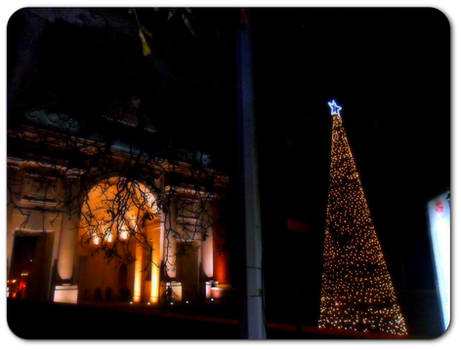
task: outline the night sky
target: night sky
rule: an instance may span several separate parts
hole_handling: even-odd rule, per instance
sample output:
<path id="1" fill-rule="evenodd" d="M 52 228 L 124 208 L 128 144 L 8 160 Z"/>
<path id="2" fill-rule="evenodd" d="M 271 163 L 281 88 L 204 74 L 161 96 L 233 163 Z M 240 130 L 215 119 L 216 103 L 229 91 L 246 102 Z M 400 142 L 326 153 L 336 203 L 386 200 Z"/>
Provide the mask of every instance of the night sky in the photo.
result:
<path id="1" fill-rule="evenodd" d="M 333 98 L 342 106 L 343 122 L 369 203 L 371 213 L 398 294 L 413 290 L 433 290 L 434 284 L 429 247 L 425 207 L 428 200 L 450 188 L 450 27 L 444 15 L 434 9 L 248 9 L 253 38 L 255 109 L 263 231 L 264 271 L 268 320 L 284 319 L 314 324 L 318 317 L 318 304 L 328 182 L 331 133 L 331 119 L 327 101 Z M 191 35 L 178 16 L 167 22 L 163 13 L 148 9 L 138 11 L 139 18 L 154 35 L 151 58 L 143 58 L 134 18 L 124 9 L 107 9 L 99 12 L 120 24 L 101 28 L 93 25 L 76 25 L 63 20 L 27 22 L 27 10 L 15 14 L 8 27 L 8 127 L 20 122 L 24 111 L 40 108 L 66 113 L 78 119 L 87 130 L 97 126 L 96 117 L 116 103 L 137 96 L 141 98 L 141 109 L 160 130 L 151 142 L 159 138 L 173 142 L 175 146 L 211 152 L 214 166 L 236 177 L 237 144 L 235 32 L 241 17 L 238 9 L 192 9 L 196 36 Z M 287 229 L 288 218 L 307 224 L 308 232 L 293 232 Z M 301 302 L 295 311 L 288 311 L 287 303 L 295 299 Z M 38 45 L 33 36 L 46 21 Z M 233 250 L 241 249 L 241 242 L 233 241 Z M 419 305 L 401 305 L 406 311 Z"/>

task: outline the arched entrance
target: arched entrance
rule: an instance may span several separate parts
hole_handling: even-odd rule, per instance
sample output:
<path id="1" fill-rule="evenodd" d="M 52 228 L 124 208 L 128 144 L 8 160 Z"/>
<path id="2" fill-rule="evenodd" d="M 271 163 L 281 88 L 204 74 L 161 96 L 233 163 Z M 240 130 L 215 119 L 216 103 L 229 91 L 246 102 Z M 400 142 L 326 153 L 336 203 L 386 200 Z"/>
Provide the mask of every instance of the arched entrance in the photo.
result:
<path id="1" fill-rule="evenodd" d="M 130 181 L 121 177 L 112 177 L 97 183 L 88 193 L 83 202 L 80 219 L 78 252 L 79 260 L 79 301 L 127 301 L 156 303 L 159 299 L 160 264 L 162 259 L 163 233 L 161 222 L 161 213 L 158 208 L 155 196 L 146 186 L 137 181 Z"/>

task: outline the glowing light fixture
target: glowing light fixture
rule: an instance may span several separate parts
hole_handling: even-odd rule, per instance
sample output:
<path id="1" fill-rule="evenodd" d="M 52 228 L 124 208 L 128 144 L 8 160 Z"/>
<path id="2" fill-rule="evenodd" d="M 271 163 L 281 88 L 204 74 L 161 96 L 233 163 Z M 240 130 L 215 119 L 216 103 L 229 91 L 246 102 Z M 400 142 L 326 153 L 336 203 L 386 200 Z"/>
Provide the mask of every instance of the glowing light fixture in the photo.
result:
<path id="1" fill-rule="evenodd" d="M 336 115 L 340 116 L 340 111 L 342 108 L 342 107 L 338 105 L 334 99 L 330 101 L 329 100 L 328 104 L 331 110 L 331 115 Z"/>
<path id="2" fill-rule="evenodd" d="M 436 275 L 436 285 L 438 298 L 442 313 L 443 331 L 446 331 L 450 322 L 450 225 L 450 213 L 449 192 L 445 192 L 428 202 L 428 211 L 430 227 L 431 246 Z"/>
<path id="3" fill-rule="evenodd" d="M 128 231 L 125 225 L 123 225 L 120 229 L 120 238 L 121 240 L 125 240 L 128 239 Z"/>

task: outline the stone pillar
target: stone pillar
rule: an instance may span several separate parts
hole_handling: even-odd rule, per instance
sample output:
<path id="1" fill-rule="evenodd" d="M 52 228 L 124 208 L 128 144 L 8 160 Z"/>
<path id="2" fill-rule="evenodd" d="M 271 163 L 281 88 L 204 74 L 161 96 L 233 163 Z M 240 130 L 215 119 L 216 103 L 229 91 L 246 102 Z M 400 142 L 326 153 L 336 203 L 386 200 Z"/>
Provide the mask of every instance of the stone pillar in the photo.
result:
<path id="1" fill-rule="evenodd" d="M 139 244 L 136 242 L 134 242 L 135 246 L 135 251 L 134 274 L 133 298 L 134 303 L 135 302 L 141 302 L 142 286 L 142 280 L 143 272 L 142 274 L 143 266 L 143 247 Z"/>
<path id="2" fill-rule="evenodd" d="M 164 252 L 163 256 L 166 266 L 166 272 L 169 278 L 174 279 L 176 278 L 176 247 L 177 243 L 171 231 L 176 229 L 176 212 L 175 214 L 176 206 L 172 203 L 169 208 L 169 212 L 164 215 L 163 234 L 164 248 L 163 252 Z"/>
<path id="3" fill-rule="evenodd" d="M 148 239 L 149 239 L 153 249 L 152 255 L 151 276 L 151 286 L 149 295 L 149 299 L 151 303 L 158 303 L 160 295 L 159 293 L 160 279 L 160 268 L 163 250 L 163 230 L 161 229 L 160 220 L 157 219 L 146 225 L 145 228 L 147 235 Z"/>
<path id="4" fill-rule="evenodd" d="M 55 287 L 53 300 L 57 302 L 77 303 L 78 287 L 75 283 L 76 276 L 74 276 L 77 248 L 75 244 L 78 244 L 78 233 L 80 216 L 79 215 L 80 204 L 79 199 L 79 175 L 78 171 L 68 170 L 63 181 L 63 187 L 61 191 L 61 199 L 66 204 L 60 209 L 62 210 L 61 229 L 59 233 L 59 240 L 57 256 L 57 278 Z M 70 200 L 65 200 L 67 198 Z"/>
<path id="5" fill-rule="evenodd" d="M 78 234 L 79 216 L 75 213 L 64 213 L 62 219 L 62 227 L 60 235 L 60 239 L 58 255 L 58 273 L 59 281 L 65 282 L 69 282 L 73 279 L 74 261 L 76 250 L 76 246 Z"/>
<path id="6" fill-rule="evenodd" d="M 229 286 L 231 282 L 230 278 L 229 261 L 228 240 L 227 233 L 219 221 L 220 215 L 220 209 L 215 202 L 211 209 L 211 211 L 214 223 L 213 228 L 213 256 L 214 262 L 213 266 L 214 274 L 214 279 L 217 280 L 220 285 Z"/>
<path id="7" fill-rule="evenodd" d="M 214 258 L 213 235 L 213 228 L 208 226 L 206 234 L 207 235 L 206 240 L 202 241 L 201 248 L 201 259 L 203 271 L 207 279 L 212 279 L 214 272 Z M 210 203 L 207 203 L 207 211 L 209 212 L 211 209 Z"/>
<path id="8" fill-rule="evenodd" d="M 53 302 L 77 303 L 78 295 L 78 288 L 73 279 L 77 276 L 73 276 L 74 271 L 75 255 L 77 250 L 76 245 L 78 242 L 78 235 L 79 217 L 76 208 L 68 208 L 71 210 L 64 210 L 62 217 L 62 222 L 59 243 L 57 263 L 57 278 L 53 298 Z"/>

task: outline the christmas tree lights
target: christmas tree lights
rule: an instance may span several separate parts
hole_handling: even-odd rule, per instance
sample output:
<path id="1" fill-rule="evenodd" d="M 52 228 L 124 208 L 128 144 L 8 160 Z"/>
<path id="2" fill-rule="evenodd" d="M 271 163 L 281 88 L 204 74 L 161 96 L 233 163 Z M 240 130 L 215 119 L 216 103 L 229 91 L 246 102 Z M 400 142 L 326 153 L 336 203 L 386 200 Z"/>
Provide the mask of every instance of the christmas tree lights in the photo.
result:
<path id="1" fill-rule="evenodd" d="M 333 120 L 330 171 L 330 183 L 327 208 L 323 261 L 323 267 L 319 327 L 358 331 L 384 333 L 395 335 L 407 335 L 407 329 L 396 295 L 373 223 L 360 179 L 339 112 L 341 108 L 334 100 L 329 103 Z"/>

